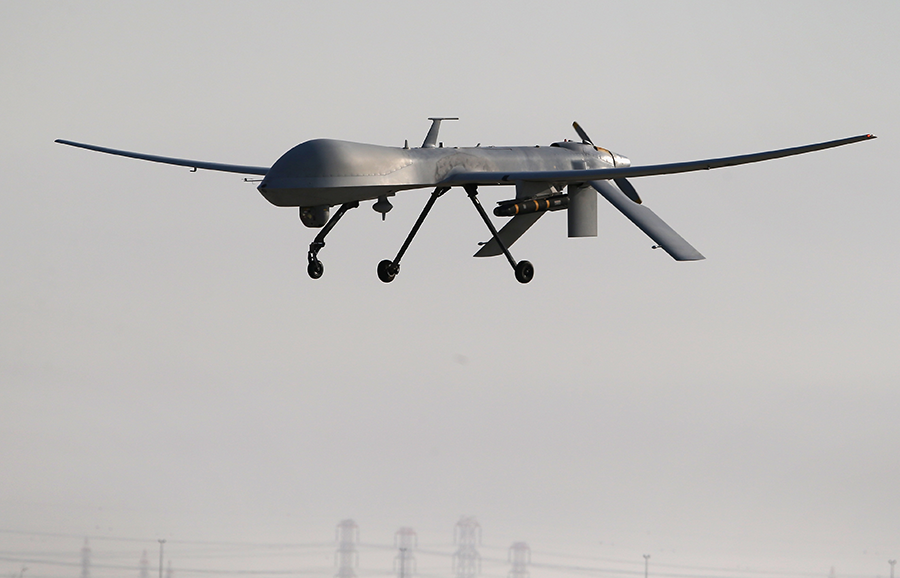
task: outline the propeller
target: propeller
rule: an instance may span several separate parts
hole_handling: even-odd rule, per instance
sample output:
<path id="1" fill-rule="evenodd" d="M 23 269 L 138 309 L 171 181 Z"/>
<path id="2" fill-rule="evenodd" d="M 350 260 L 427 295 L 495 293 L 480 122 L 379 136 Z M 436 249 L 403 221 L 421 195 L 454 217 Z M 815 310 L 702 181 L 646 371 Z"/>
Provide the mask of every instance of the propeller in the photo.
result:
<path id="1" fill-rule="evenodd" d="M 625 178 L 617 178 L 612 180 L 629 199 L 638 204 L 642 204 L 642 201 L 633 185 Z M 583 143 L 593 146 L 596 150 L 606 152 L 613 160 L 614 167 L 616 162 L 616 156 L 610 151 L 594 144 L 590 138 L 581 126 L 577 122 L 573 122 L 573 127 L 581 139 Z"/>
<path id="2" fill-rule="evenodd" d="M 589 144 L 596 147 L 588 135 L 577 122 L 573 122 L 573 127 L 581 139 L 584 144 Z"/>
<path id="3" fill-rule="evenodd" d="M 661 247 L 675 259 L 681 261 L 701 260 L 706 258 L 701 254 L 682 237 L 647 207 L 642 205 L 641 199 L 633 186 L 624 178 L 616 178 L 613 185 L 606 180 L 589 182 L 588 184 L 592 187 L 652 239 L 657 243 L 653 248 Z M 583 142 L 609 154 L 612 158 L 615 167 L 616 161 L 616 155 L 607 150 L 593 144 L 586 132 L 574 121 L 573 126 Z"/>

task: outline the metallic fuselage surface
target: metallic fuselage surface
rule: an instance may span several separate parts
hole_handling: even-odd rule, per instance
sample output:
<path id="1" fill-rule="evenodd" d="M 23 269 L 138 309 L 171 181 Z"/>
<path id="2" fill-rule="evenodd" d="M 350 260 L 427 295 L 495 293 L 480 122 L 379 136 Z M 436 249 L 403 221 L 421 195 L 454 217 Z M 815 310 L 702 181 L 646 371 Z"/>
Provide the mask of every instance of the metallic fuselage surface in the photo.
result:
<path id="1" fill-rule="evenodd" d="M 524 147 L 408 148 L 389 147 L 319 138 L 299 144 L 276 161 L 257 188 L 268 201 L 277 206 L 304 206 L 335 205 L 355 200 L 363 201 L 409 189 L 435 187 L 456 172 L 539 171 L 580 170 L 616 166 L 609 152 L 587 145 L 568 141 L 547 146 Z"/>

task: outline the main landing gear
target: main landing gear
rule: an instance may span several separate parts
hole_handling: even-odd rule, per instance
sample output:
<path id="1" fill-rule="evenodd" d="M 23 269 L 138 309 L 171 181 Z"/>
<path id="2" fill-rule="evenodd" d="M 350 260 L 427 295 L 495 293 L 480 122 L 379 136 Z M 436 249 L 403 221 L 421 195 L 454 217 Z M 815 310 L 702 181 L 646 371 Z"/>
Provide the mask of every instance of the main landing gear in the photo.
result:
<path id="1" fill-rule="evenodd" d="M 496 229 L 486 213 L 477 197 L 477 185 L 472 184 L 463 186 L 469 197 L 496 241 L 502 250 L 508 261 L 514 270 L 517 281 L 523 284 L 529 283 L 532 279 L 534 275 L 534 267 L 529 261 L 524 260 L 517 263 L 512 256 L 508 249 L 500 238 Z"/>
<path id="2" fill-rule="evenodd" d="M 324 267 L 322 263 L 317 257 L 318 253 L 325 245 L 325 237 L 334 227 L 337 223 L 348 210 L 359 207 L 359 201 L 352 201 L 354 202 L 344 203 L 334 215 L 330 219 L 310 244 L 308 254 L 308 263 L 307 272 L 312 279 L 318 279 L 323 275 Z"/>
<path id="3" fill-rule="evenodd" d="M 399 273 L 401 260 L 425 219 L 439 197 L 445 194 L 451 188 L 447 187 L 438 187 L 433 192 L 396 256 L 393 260 L 383 260 L 378 264 L 377 271 L 379 279 L 385 283 L 391 283 Z M 473 204 L 514 270 L 517 281 L 524 284 L 530 282 L 534 275 L 534 268 L 531 263 L 525 260 L 516 262 L 503 242 L 477 197 L 477 185 L 465 185 L 464 188 Z M 307 272 L 312 279 L 319 279 L 324 274 L 324 266 L 317 256 L 319 252 L 325 245 L 325 238 L 347 211 L 359 207 L 359 201 L 354 201 L 343 204 L 328 221 L 309 246 Z"/>
<path id="4" fill-rule="evenodd" d="M 432 194 L 394 260 L 383 260 L 378 264 L 377 271 L 379 279 L 385 283 L 390 283 L 398 275 L 400 268 L 400 261 L 423 222 L 429 212 L 438 198 L 448 191 L 450 187 L 438 187 Z M 524 284 L 530 282 L 534 275 L 534 268 L 531 263 L 525 260 L 516 262 L 499 236 L 497 231 L 477 198 L 477 185 L 465 185 L 464 187 L 469 197 L 514 270 L 517 281 Z"/>
<path id="5" fill-rule="evenodd" d="M 379 279 L 385 283 L 389 283 L 394 280 L 400 269 L 400 260 L 408 248 L 412 240 L 418 231 L 427 215 L 435 203 L 437 199 L 449 190 L 449 187 L 438 187 L 434 191 L 425 206 L 394 260 L 383 260 L 378 264 L 377 271 Z"/>

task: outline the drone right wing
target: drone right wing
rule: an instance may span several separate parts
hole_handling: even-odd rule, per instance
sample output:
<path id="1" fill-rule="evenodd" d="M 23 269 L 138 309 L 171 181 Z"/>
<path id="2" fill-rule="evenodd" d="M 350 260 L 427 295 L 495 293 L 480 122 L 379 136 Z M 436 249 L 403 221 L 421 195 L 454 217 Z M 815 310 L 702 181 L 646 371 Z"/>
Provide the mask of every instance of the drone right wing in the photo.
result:
<path id="1" fill-rule="evenodd" d="M 269 171 L 269 167 L 264 167 L 240 165 L 235 165 L 160 156 L 114 149 L 60 139 L 54 142 L 71 146 L 104 153 L 161 163 L 193 168 L 243 174 L 260 175 L 264 176 Z"/>

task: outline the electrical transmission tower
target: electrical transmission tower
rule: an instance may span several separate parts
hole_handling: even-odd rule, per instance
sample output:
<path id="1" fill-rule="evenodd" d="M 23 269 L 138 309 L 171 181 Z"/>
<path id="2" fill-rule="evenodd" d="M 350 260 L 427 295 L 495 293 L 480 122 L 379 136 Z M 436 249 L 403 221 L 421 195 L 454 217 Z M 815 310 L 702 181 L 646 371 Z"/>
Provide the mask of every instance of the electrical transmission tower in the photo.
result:
<path id="1" fill-rule="evenodd" d="M 508 559 L 511 563 L 512 567 L 508 574 L 508 578 L 529 578 L 529 573 L 526 566 L 531 563 L 530 547 L 524 542 L 515 542 L 509 549 Z"/>
<path id="2" fill-rule="evenodd" d="M 90 566 L 91 550 L 89 546 L 88 538 L 85 538 L 84 545 L 81 551 L 81 578 L 90 578 Z"/>
<path id="3" fill-rule="evenodd" d="M 140 578 L 149 578 L 149 562 L 148 557 L 147 550 L 144 550 L 141 557 L 140 562 Z"/>
<path id="4" fill-rule="evenodd" d="M 354 568 L 358 566 L 358 554 L 356 546 L 359 540 L 359 532 L 357 524 L 351 519 L 345 519 L 339 523 L 336 529 L 336 540 L 338 543 L 338 549 L 335 555 L 336 563 L 338 567 L 338 573 L 334 576 L 337 578 L 356 578 Z"/>
<path id="5" fill-rule="evenodd" d="M 402 527 L 395 534 L 395 546 L 399 551 L 394 561 L 394 569 L 398 574 L 398 578 L 409 578 L 415 574 L 416 570 L 415 556 L 411 553 L 417 548 L 417 536 L 414 530 L 408 527 Z"/>
<path id="6" fill-rule="evenodd" d="M 457 578 L 473 578 L 480 573 L 480 556 L 476 548 L 481 542 L 481 527 L 474 517 L 463 516 L 456 524 L 454 532 L 454 542 L 459 546 L 453 556 L 453 570 Z"/>

